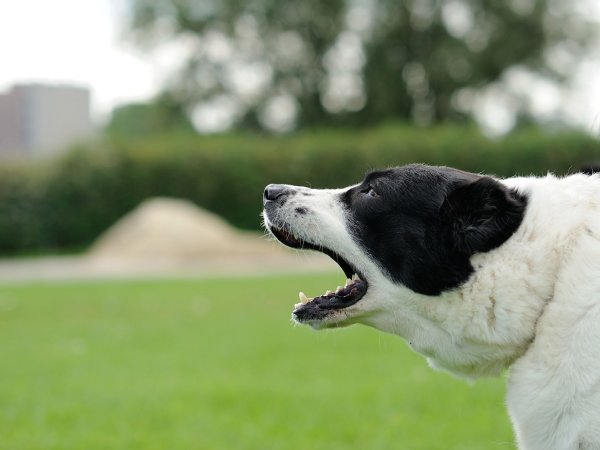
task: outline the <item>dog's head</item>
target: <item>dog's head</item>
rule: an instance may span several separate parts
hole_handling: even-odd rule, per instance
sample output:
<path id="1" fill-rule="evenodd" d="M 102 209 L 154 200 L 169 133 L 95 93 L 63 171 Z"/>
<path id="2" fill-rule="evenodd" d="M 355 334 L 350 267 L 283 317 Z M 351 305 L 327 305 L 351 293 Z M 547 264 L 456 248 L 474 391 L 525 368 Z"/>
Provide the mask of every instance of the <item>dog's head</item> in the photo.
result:
<path id="1" fill-rule="evenodd" d="M 474 271 L 469 258 L 476 253 L 489 251 L 499 246 L 511 236 L 521 223 L 526 203 L 524 198 L 495 179 L 445 167 L 433 167 L 422 165 L 410 165 L 369 173 L 361 183 L 344 189 L 324 190 L 285 185 L 268 185 L 263 196 L 265 226 L 279 241 L 292 248 L 317 250 L 327 254 L 339 264 L 347 278 L 345 286 L 311 299 L 301 293 L 293 313 L 294 320 L 317 327 L 336 326 L 363 321 L 397 299 L 386 298 L 391 288 L 400 287 L 418 295 L 435 296 L 458 287 L 466 281 Z"/>

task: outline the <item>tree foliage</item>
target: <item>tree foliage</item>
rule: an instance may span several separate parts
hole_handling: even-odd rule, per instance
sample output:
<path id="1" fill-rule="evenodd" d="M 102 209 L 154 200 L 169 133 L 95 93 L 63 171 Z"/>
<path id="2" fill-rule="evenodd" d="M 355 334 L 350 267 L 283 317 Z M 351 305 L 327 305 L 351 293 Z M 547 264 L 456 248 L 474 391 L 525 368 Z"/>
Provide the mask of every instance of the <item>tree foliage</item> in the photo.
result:
<path id="1" fill-rule="evenodd" d="M 248 127 L 264 127 L 282 130 L 315 124 L 365 124 L 392 118 L 411 119 L 423 124 L 463 117 L 469 113 L 469 97 L 461 94 L 474 92 L 500 80 L 504 74 L 515 67 L 555 81 L 563 81 L 569 72 L 564 67 L 585 51 L 592 35 L 590 26 L 572 3 L 559 0 L 302 0 L 129 0 L 131 7 L 130 35 L 141 45 L 152 49 L 173 41 L 184 49 L 185 59 L 164 88 L 166 97 L 183 107 L 196 123 L 207 120 L 208 111 L 221 109 L 232 123 Z"/>

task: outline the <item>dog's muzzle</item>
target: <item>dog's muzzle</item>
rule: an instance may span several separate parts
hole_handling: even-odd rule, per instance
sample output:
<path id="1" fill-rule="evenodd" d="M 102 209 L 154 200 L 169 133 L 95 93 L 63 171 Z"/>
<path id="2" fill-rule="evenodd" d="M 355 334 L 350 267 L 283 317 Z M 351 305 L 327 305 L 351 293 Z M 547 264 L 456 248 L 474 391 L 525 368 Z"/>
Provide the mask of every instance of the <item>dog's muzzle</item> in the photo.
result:
<path id="1" fill-rule="evenodd" d="M 322 244 L 314 242 L 303 233 L 301 222 L 297 223 L 289 221 L 292 215 L 284 213 L 287 203 L 299 191 L 292 186 L 277 184 L 270 184 L 264 189 L 263 198 L 265 225 L 273 236 L 283 244 L 289 247 L 302 250 L 315 250 L 330 256 L 340 267 L 346 275 L 346 281 L 344 286 L 338 286 L 335 291 L 328 291 L 324 294 L 314 297 L 308 297 L 303 292 L 299 293 L 299 303 L 295 304 L 293 315 L 294 320 L 301 323 L 316 323 L 330 317 L 332 313 L 349 307 L 355 304 L 364 297 L 368 288 L 368 284 L 364 277 L 354 266 L 351 262 L 345 259 L 334 250 Z M 305 215 L 307 208 L 301 205 L 294 210 L 304 210 Z M 282 220 L 283 216 L 287 220 Z"/>

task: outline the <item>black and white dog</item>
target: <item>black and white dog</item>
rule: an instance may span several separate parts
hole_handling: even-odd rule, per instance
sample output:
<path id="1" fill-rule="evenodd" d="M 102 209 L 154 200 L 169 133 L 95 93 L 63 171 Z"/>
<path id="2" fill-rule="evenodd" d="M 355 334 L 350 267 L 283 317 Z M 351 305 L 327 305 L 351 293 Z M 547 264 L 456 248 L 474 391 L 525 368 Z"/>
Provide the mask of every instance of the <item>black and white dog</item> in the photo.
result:
<path id="1" fill-rule="evenodd" d="M 300 292 L 300 302 L 294 306 L 293 320 L 319 329 L 361 323 L 404 337 L 414 350 L 426 356 L 433 367 L 471 378 L 498 374 L 510 366 L 507 404 L 521 450 L 600 450 L 600 177 L 580 174 L 562 177 L 496 179 L 444 167 L 410 165 L 368 174 L 362 183 L 343 189 L 319 190 L 287 185 L 268 185 L 264 192 L 264 224 L 277 239 L 290 247 L 322 251 L 338 262 L 347 277 L 346 286 L 311 299 Z"/>

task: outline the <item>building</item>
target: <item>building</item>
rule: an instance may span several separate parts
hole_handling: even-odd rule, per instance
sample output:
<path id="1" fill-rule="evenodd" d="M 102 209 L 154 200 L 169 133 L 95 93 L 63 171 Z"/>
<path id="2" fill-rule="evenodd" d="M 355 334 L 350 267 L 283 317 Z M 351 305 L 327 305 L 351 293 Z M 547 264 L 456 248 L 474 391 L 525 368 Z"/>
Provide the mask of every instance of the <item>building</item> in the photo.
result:
<path id="1" fill-rule="evenodd" d="M 15 86 L 6 93 L 0 95 L 0 157 L 32 157 L 52 155 L 66 149 L 70 145 L 77 141 L 90 136 L 93 130 L 90 112 L 90 93 L 88 89 L 74 86 L 60 85 L 24 84 Z"/>

